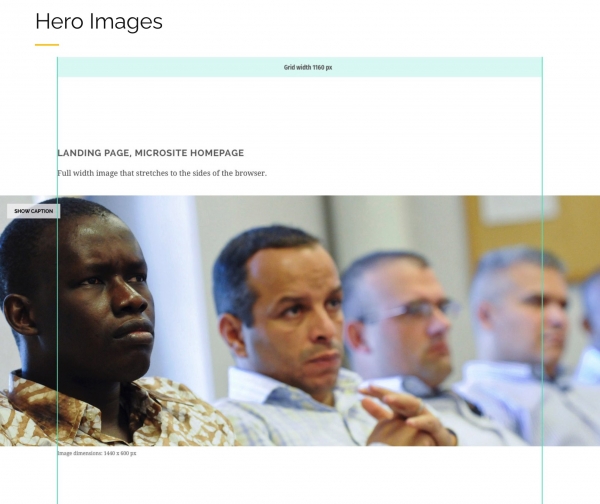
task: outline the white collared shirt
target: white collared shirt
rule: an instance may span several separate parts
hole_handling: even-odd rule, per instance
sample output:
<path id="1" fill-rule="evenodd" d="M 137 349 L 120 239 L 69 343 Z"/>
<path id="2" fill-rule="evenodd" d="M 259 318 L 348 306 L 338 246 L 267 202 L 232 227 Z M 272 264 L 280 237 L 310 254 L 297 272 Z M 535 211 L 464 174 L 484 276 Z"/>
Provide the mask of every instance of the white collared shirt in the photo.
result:
<path id="1" fill-rule="evenodd" d="M 573 378 L 576 382 L 586 385 L 600 385 L 600 351 L 592 346 L 589 346 L 582 352 L 578 366 Z"/>
<path id="2" fill-rule="evenodd" d="M 476 414 L 465 400 L 452 391 L 442 391 L 433 389 L 416 377 L 412 376 L 398 376 L 371 380 L 367 382 L 398 392 L 411 394 L 421 398 L 430 412 L 437 416 L 444 426 L 452 430 L 456 433 L 459 445 L 464 446 L 521 446 L 526 444 L 522 439 L 486 416 Z"/>
<path id="3" fill-rule="evenodd" d="M 304 391 L 260 374 L 233 367 L 229 369 L 229 396 L 217 402 L 219 409 L 233 424 L 238 442 L 243 445 L 295 445 L 299 446 L 364 445 L 377 422 L 365 411 L 360 402 L 362 397 L 356 391 L 362 380 L 358 375 L 345 369 L 340 370 L 334 392 L 335 406 L 327 406 L 315 400 Z"/>
<path id="4" fill-rule="evenodd" d="M 570 382 L 560 377 L 554 381 L 547 380 L 541 381 L 536 367 L 527 364 L 512 362 L 471 361 L 465 364 L 463 371 L 463 381 L 452 387 L 462 396 L 481 407 L 486 413 L 533 445 L 540 445 L 543 437 L 543 445 L 567 445 L 576 446 L 600 444 L 600 387 L 573 386 Z"/>

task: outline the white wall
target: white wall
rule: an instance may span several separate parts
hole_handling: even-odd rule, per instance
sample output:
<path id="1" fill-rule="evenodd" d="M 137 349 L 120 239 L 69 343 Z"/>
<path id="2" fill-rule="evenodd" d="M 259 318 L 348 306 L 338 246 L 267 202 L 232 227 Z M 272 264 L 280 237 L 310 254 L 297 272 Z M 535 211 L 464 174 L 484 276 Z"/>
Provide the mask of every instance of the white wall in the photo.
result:
<path id="1" fill-rule="evenodd" d="M 410 206 L 411 197 L 391 196 L 333 196 L 328 198 L 331 222 L 332 250 L 337 263 L 341 271 L 348 267 L 353 261 L 361 256 L 377 250 L 402 249 L 410 249 L 414 247 L 414 241 L 411 224 L 412 214 Z"/>

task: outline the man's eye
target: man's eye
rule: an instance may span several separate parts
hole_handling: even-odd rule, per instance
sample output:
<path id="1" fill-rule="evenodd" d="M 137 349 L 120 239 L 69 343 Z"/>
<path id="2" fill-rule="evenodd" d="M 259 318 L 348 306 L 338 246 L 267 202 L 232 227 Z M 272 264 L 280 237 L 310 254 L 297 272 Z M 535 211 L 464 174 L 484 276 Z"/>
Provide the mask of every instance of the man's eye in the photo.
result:
<path id="1" fill-rule="evenodd" d="M 342 300 L 340 299 L 332 299 L 328 301 L 328 306 L 333 309 L 338 309 L 340 308 L 342 304 Z"/>
<path id="2" fill-rule="evenodd" d="M 99 278 L 95 277 L 90 277 L 81 282 L 82 285 L 98 285 L 102 284 L 101 280 Z"/>
<path id="3" fill-rule="evenodd" d="M 406 306 L 406 314 L 415 316 L 428 315 L 431 313 L 431 306 L 427 303 L 422 303 L 419 302 L 415 303 L 411 303 Z"/>
<path id="4" fill-rule="evenodd" d="M 140 274 L 141 275 L 136 275 L 130 278 L 129 281 L 130 282 L 142 283 L 146 282 L 146 275 Z"/>
<path id="5" fill-rule="evenodd" d="M 287 316 L 291 317 L 299 315 L 302 311 L 302 306 L 298 304 L 299 305 L 294 305 L 288 308 L 283 312 L 283 316 Z"/>
<path id="6" fill-rule="evenodd" d="M 524 302 L 525 304 L 536 307 L 540 307 L 544 304 L 545 304 L 546 299 L 543 300 L 541 296 L 532 296 L 530 297 L 525 299 Z"/>

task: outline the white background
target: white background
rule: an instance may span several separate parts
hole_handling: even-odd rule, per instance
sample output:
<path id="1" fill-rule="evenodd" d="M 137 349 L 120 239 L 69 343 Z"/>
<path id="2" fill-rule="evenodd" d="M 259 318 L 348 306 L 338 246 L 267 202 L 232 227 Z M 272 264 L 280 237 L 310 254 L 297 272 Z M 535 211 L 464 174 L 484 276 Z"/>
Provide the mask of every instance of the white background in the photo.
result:
<path id="1" fill-rule="evenodd" d="M 600 162 L 598 118 L 600 78 L 595 47 L 600 46 L 597 4 L 591 0 L 565 3 L 520 0 L 499 2 L 461 1 L 396 2 L 392 1 L 350 2 L 318 0 L 298 2 L 257 1 L 253 2 L 225 1 L 212 5 L 193 2 L 129 2 L 125 8 L 120 2 L 30 2 L 24 4 L 3 4 L 1 39 L 3 79 L 0 108 L 10 120 L 2 121 L 2 166 L 11 171 L 3 185 L 5 194 L 45 193 L 38 185 L 54 187 L 54 172 L 48 172 L 48 165 L 55 162 L 55 56 L 366 56 L 544 56 L 545 94 L 545 159 L 546 193 L 551 194 L 589 194 L 592 189 L 588 175 Z M 91 11 L 98 15 L 163 17 L 163 29 L 137 33 L 79 30 L 52 31 L 35 29 L 35 12 L 87 17 Z M 484 191 L 462 178 L 456 181 L 455 193 L 493 193 L 494 186 Z M 430 194 L 448 190 L 448 181 L 438 182 L 430 183 Z M 60 48 L 35 48 L 35 42 L 59 42 Z M 28 190 L 20 187 L 21 175 L 30 175 Z M 521 175 L 514 179 L 514 187 L 521 187 Z M 135 114 L 135 110 L 122 110 L 123 115 Z"/>
<path id="2" fill-rule="evenodd" d="M 600 164 L 600 111 L 598 55 L 600 45 L 599 8 L 595 1 L 548 2 L 524 0 L 487 2 L 475 1 L 293 1 L 215 2 L 129 2 L 125 8 L 122 2 L 3 2 L 0 20 L 1 62 L 0 125 L 0 191 L 4 194 L 52 194 L 56 187 L 56 117 L 55 56 L 515 56 L 544 57 L 544 177 L 546 194 L 598 194 L 596 170 Z M 60 480 L 67 488 L 60 502 L 99 502 L 103 499 L 163 502 L 169 498 L 227 500 L 228 495 L 245 496 L 250 502 L 266 497 L 291 500 L 358 502 L 377 500 L 440 502 L 540 502 L 540 449 L 532 448 L 523 452 L 515 450 L 440 451 L 388 450 L 379 458 L 363 450 L 246 450 L 239 457 L 231 449 L 214 457 L 230 457 L 229 463 L 213 464 L 205 460 L 217 451 L 166 451 L 105 471 L 92 466 L 61 463 Z M 595 480 L 589 470 L 597 465 L 599 449 L 547 449 L 546 454 L 546 503 L 597 499 Z M 53 467 L 43 451 L 1 449 L 4 482 L 3 497 L 27 499 L 37 492 L 38 502 L 54 502 Z M 35 12 L 49 12 L 58 15 L 114 15 L 162 16 L 164 29 L 131 35 L 124 32 L 35 31 Z M 427 194 L 503 194 L 495 184 L 484 184 L 450 159 L 439 169 L 440 177 L 428 176 Z M 522 170 L 505 175 L 513 194 L 537 194 L 541 180 Z M 60 48 L 34 48 L 35 42 L 59 42 Z M 318 178 L 312 181 L 310 194 L 324 194 Z M 339 175 L 340 194 L 354 181 Z M 136 110 L 123 110 L 115 120 L 135 114 Z M 82 125 L 97 120 L 92 114 L 81 119 Z M 137 193 L 136 184 L 130 184 L 127 193 Z M 190 187 L 181 185 L 181 193 L 189 193 Z M 97 123 L 98 129 L 113 125 Z M 499 173 L 488 173 L 492 181 Z"/>
<path id="3" fill-rule="evenodd" d="M 244 149 L 244 157 L 119 157 L 60 157 L 58 169 L 143 170 L 266 170 L 267 177 L 191 177 L 181 181 L 178 177 L 146 177 L 138 179 L 59 177 L 60 193 L 83 194 L 92 182 L 98 194 L 130 194 L 133 185 L 137 194 L 180 194 L 183 188 L 195 194 L 429 194 L 435 178 L 444 194 L 453 194 L 453 179 L 468 177 L 470 190 L 481 193 L 492 188 L 497 194 L 534 193 L 540 189 L 541 85 L 540 78 L 59 78 L 59 149 L 129 149 L 132 156 L 135 149 Z M 515 186 L 517 176 L 522 182 Z"/>

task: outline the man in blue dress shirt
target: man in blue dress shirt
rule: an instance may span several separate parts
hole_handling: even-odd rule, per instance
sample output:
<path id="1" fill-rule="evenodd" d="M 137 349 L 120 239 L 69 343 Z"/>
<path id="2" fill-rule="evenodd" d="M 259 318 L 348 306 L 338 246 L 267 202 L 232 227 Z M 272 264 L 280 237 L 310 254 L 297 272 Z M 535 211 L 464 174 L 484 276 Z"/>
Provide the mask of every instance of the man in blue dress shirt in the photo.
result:
<path id="1" fill-rule="evenodd" d="M 219 317 L 219 331 L 232 353 L 237 365 L 229 371 L 229 397 L 219 402 L 219 408 L 233 423 L 239 443 L 251 445 L 354 445 L 377 444 L 400 445 L 455 445 L 456 439 L 424 406 L 421 400 L 412 396 L 394 393 L 378 387 L 370 387 L 363 392 L 382 401 L 389 409 L 370 399 L 362 399 L 357 392 L 362 379 L 350 371 L 340 369 L 343 356 L 342 331 L 343 327 L 342 288 L 336 267 L 331 257 L 315 238 L 301 230 L 282 226 L 271 226 L 249 230 L 233 238 L 222 251 L 213 268 L 213 292 Z"/>

